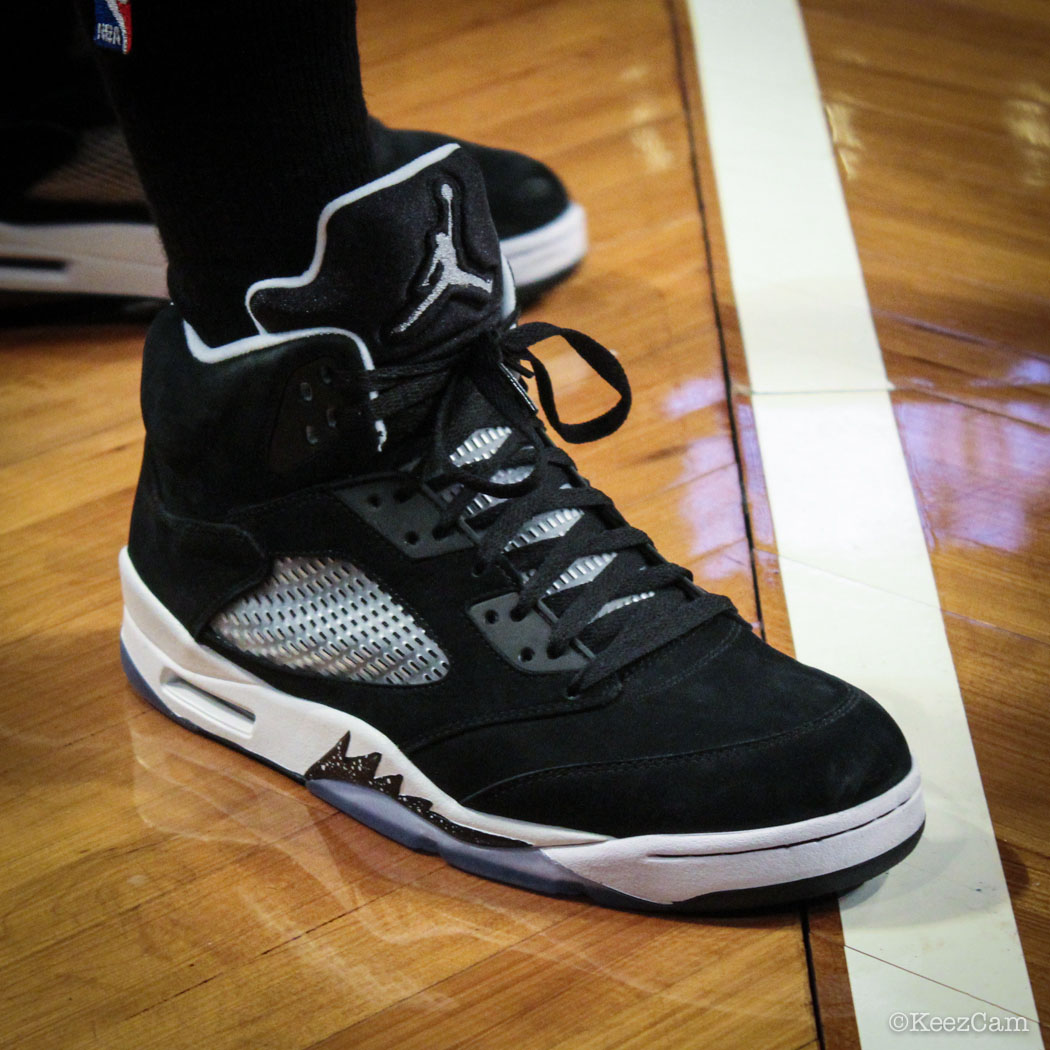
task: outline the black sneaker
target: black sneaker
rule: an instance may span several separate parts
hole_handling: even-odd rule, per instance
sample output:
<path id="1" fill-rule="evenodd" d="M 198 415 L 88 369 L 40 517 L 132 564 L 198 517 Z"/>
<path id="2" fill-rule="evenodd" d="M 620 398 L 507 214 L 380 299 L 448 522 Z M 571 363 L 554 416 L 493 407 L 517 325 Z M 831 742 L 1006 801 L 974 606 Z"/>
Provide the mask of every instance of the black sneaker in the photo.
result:
<path id="1" fill-rule="evenodd" d="M 322 214 L 313 264 L 302 274 L 256 282 L 244 299 L 259 334 L 210 347 L 169 307 L 157 317 L 144 349 L 143 406 L 147 435 L 128 548 L 119 558 L 126 604 L 121 643 L 128 677 L 147 700 L 181 724 L 248 753 L 306 784 L 311 792 L 405 846 L 438 853 L 464 870 L 529 888 L 634 908 L 718 910 L 781 902 L 851 887 L 901 860 L 917 842 L 924 819 L 919 777 L 899 728 L 871 698 L 764 645 L 724 598 L 707 593 L 661 557 L 548 439 L 520 378 L 532 372 L 548 421 L 572 443 L 610 434 L 627 416 L 630 388 L 611 352 L 581 333 L 538 323 L 514 328 L 512 290 L 485 204 L 483 179 L 465 150 L 448 145 L 332 204 Z M 561 422 L 546 372 L 531 347 L 560 335 L 621 395 L 617 405 L 590 423 Z M 347 250 L 350 226 L 373 246 L 368 254 Z"/>
<path id="2" fill-rule="evenodd" d="M 86 128 L 74 135 L 52 125 L 22 125 L 5 130 L 5 137 L 14 138 L 13 154 L 20 158 L 22 176 L 0 180 L 9 192 L 0 194 L 0 293 L 55 293 L 167 299 L 166 260 L 120 127 L 106 124 Z M 480 165 L 502 249 L 514 273 L 520 303 L 530 302 L 569 275 L 588 251 L 585 210 L 570 199 L 562 182 L 548 166 L 519 153 L 462 143 Z M 371 128 L 378 165 L 385 174 L 453 139 L 433 132 L 390 130 L 373 119 Z"/>

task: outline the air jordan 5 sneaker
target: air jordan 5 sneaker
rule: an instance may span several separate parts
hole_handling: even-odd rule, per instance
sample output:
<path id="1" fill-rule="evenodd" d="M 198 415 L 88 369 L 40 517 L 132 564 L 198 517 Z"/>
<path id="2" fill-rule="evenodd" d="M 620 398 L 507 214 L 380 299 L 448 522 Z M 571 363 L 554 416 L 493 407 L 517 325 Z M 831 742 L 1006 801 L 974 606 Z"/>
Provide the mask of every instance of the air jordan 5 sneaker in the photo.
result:
<path id="1" fill-rule="evenodd" d="M 871 696 L 766 646 L 726 599 L 700 588 L 580 474 L 553 434 L 569 445 L 610 435 L 627 418 L 631 389 L 616 355 L 583 333 L 542 323 L 516 324 L 515 285 L 486 201 L 486 179 L 468 148 L 445 142 L 328 204 L 317 219 L 314 255 L 305 271 L 260 279 L 244 292 L 243 335 L 222 344 L 209 342 L 171 306 L 157 315 L 146 341 L 141 391 L 147 439 L 127 546 L 119 558 L 125 607 L 120 643 L 127 676 L 145 700 L 181 725 L 270 765 L 341 811 L 407 847 L 435 853 L 467 872 L 534 890 L 625 908 L 714 912 L 783 903 L 850 888 L 894 865 L 914 847 L 925 821 L 919 774 L 898 726 Z M 562 421 L 541 352 L 555 338 L 563 339 L 617 396 L 614 406 L 586 423 Z"/>

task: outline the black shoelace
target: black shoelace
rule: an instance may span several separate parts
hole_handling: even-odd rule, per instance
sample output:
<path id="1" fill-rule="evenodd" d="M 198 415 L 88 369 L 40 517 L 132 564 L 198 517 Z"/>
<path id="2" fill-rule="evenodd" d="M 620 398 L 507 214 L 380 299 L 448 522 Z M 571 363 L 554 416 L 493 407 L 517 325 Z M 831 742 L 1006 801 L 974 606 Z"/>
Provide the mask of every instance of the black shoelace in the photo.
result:
<path id="1" fill-rule="evenodd" d="M 580 479 L 569 456 L 549 442 L 519 378 L 534 378 L 540 403 L 553 430 L 570 443 L 590 442 L 613 433 L 627 419 L 631 390 L 622 366 L 612 352 L 585 334 L 542 322 L 490 331 L 464 345 L 404 364 L 387 366 L 345 378 L 359 389 L 363 381 L 372 395 L 351 413 L 360 427 L 367 417 L 388 420 L 414 407 L 438 401 L 430 448 L 405 475 L 410 484 L 446 493 L 446 504 L 435 532 L 451 532 L 480 494 L 494 498 L 491 504 L 465 518 L 478 536 L 477 571 L 508 555 L 507 547 L 532 518 L 556 510 L 584 512 L 566 533 L 515 548 L 512 566 L 524 580 L 512 617 L 522 618 L 542 600 L 560 606 L 549 640 L 549 655 L 554 659 L 575 643 L 592 657 L 571 685 L 574 692 L 582 691 L 721 613 L 735 611 L 729 599 L 694 587 L 690 571 L 661 559 L 647 534 L 623 521 L 609 497 Z M 590 421 L 568 424 L 559 415 L 549 374 L 531 347 L 559 335 L 620 397 L 613 407 Z M 475 470 L 454 464 L 448 446 L 453 416 L 463 401 L 463 382 L 470 381 L 512 429 L 509 438 Z M 548 597 L 547 591 L 577 559 L 632 551 L 636 556 L 614 556 L 592 579 Z M 523 479 L 507 482 L 492 480 L 498 472 L 516 467 L 529 469 Z"/>

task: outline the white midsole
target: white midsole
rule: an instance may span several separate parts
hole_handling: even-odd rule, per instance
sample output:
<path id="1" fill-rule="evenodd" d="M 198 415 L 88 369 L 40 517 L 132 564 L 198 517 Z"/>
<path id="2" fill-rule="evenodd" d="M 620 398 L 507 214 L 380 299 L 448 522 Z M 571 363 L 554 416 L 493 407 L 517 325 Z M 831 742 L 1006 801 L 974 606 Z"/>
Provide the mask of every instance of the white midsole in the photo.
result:
<path id="1" fill-rule="evenodd" d="M 0 289 L 29 292 L 52 292 L 168 298 L 167 264 L 157 230 L 151 223 L 96 223 L 0 224 Z M 519 288 L 539 283 L 570 269 L 587 253 L 586 215 L 580 206 L 572 202 L 559 217 L 543 227 L 500 242 Z M 32 263 L 55 263 L 53 270 Z M 17 265 L 23 259 L 28 265 Z"/>
<path id="2" fill-rule="evenodd" d="M 886 793 L 852 809 L 794 824 L 748 831 L 708 834 L 655 835 L 609 840 L 596 846 L 560 846 L 542 851 L 563 866 L 596 883 L 640 899 L 669 904 L 705 894 L 782 884 L 832 874 L 877 857 L 910 838 L 924 824 L 925 812 L 918 769 L 913 765 L 909 775 Z M 874 811 L 879 813 L 864 820 L 864 814 Z"/>
<path id="3" fill-rule="evenodd" d="M 142 679 L 173 713 L 210 734 L 230 742 L 294 774 L 302 775 L 349 731 L 349 755 L 379 753 L 382 757 L 375 776 L 401 775 L 401 793 L 430 799 L 435 812 L 464 827 L 519 840 L 539 848 L 549 859 L 587 879 L 625 894 L 656 903 L 672 903 L 708 893 L 790 882 L 836 872 L 878 856 L 909 838 L 923 824 L 924 812 L 919 775 L 916 769 L 888 792 L 851 809 L 792 824 L 736 832 L 648 835 L 619 839 L 483 813 L 463 806 L 427 778 L 382 732 L 349 714 L 279 691 L 196 641 L 145 586 L 124 548 L 119 557 L 125 608 L 121 639 Z"/>

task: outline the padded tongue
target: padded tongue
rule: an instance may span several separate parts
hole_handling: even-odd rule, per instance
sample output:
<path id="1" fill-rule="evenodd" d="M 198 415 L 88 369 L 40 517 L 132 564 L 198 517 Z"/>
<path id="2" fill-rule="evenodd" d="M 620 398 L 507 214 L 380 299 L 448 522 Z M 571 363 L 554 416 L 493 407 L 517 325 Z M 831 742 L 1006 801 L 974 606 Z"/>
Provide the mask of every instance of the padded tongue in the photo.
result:
<path id="1" fill-rule="evenodd" d="M 490 216 L 484 183 L 475 161 L 462 149 L 449 143 L 395 171 L 329 203 L 319 217 L 314 255 L 310 267 L 299 276 L 264 279 L 251 286 L 245 299 L 250 312 L 263 332 L 278 333 L 325 327 L 350 330 L 364 340 L 377 364 L 409 357 L 420 351 L 458 344 L 499 322 L 504 314 L 505 275 L 498 238 Z"/>

